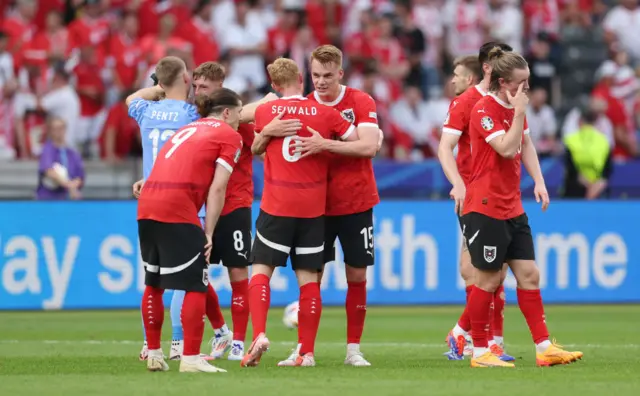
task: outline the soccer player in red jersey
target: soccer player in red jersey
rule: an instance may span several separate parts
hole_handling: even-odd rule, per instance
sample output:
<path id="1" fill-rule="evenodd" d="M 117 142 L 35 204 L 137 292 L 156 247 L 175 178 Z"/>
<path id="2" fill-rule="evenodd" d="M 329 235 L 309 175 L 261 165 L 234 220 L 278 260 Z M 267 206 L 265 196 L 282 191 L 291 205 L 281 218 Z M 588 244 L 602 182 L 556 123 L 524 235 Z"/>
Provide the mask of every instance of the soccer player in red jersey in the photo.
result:
<path id="1" fill-rule="evenodd" d="M 322 308 L 318 274 L 323 268 L 325 242 L 324 235 L 329 157 L 322 155 L 304 156 L 295 150 L 294 143 L 298 136 L 309 135 L 314 131 L 327 138 L 334 136 L 343 140 L 357 140 L 354 126 L 333 109 L 303 97 L 303 80 L 296 62 L 281 57 L 267 67 L 273 89 L 284 95 L 281 99 L 259 106 L 255 118 L 256 132 L 260 133 L 266 124 L 282 113 L 283 119 L 298 118 L 303 126 L 298 135 L 281 138 L 262 138 L 258 148 L 254 142 L 254 153 L 266 150 L 264 172 L 265 183 L 259 216 L 256 222 L 256 235 L 251 254 L 253 269 L 249 287 L 249 300 L 254 340 L 240 366 L 257 366 L 263 353 L 268 349 L 269 341 L 265 334 L 267 317 L 270 304 L 270 279 L 275 268 L 285 266 L 289 255 L 300 287 L 298 332 L 301 343 L 300 355 L 296 360 L 296 366 L 315 366 L 314 349 Z"/>
<path id="2" fill-rule="evenodd" d="M 472 149 L 472 162 L 470 179 L 464 201 L 462 222 L 464 235 L 475 271 L 474 286 L 467 304 L 470 318 L 473 343 L 472 367 L 514 367 L 513 363 L 503 361 L 489 349 L 487 328 L 491 319 L 491 307 L 495 291 L 501 283 L 501 271 L 505 262 L 509 265 L 518 283 L 518 304 L 528 324 L 536 349 L 536 361 L 538 366 L 548 366 L 571 363 L 582 357 L 582 353 L 566 351 L 550 341 L 539 286 L 540 275 L 535 263 L 534 243 L 527 216 L 522 206 L 520 186 L 521 161 L 535 182 L 534 194 L 537 201 L 542 203 L 542 209 L 546 210 L 549 200 L 535 148 L 530 138 L 525 113 L 528 102 L 527 93 L 530 73 L 527 63 L 521 55 L 496 47 L 488 52 L 491 66 L 489 94 L 478 101 L 470 113 L 469 128 Z"/>
<path id="3" fill-rule="evenodd" d="M 223 334 L 216 333 L 212 346 L 211 356 L 216 359 L 222 358 L 225 352 L 229 351 L 228 360 L 242 360 L 244 353 L 244 344 L 249 317 L 249 310 L 247 297 L 249 256 L 251 245 L 251 208 L 253 200 L 252 159 L 251 147 L 254 140 L 254 124 L 244 122 L 239 125 L 238 132 L 242 137 L 243 145 L 239 160 L 230 178 L 226 192 L 225 204 L 214 233 L 214 244 L 211 263 L 221 263 L 227 268 L 232 291 L 231 312 L 233 327 L 233 336 L 231 341 Z M 222 87 L 226 74 L 224 67 L 217 62 L 205 62 L 194 70 L 192 79 L 195 95 L 210 94 Z M 286 136 L 295 134 L 301 127 L 300 120 L 277 120 L 266 125 L 262 132 L 270 136 Z M 255 112 L 256 105 L 250 104 L 243 107 L 243 120 L 253 116 L 244 113 Z"/>
<path id="4" fill-rule="evenodd" d="M 456 62 L 453 81 L 455 85 L 457 97 L 451 102 L 448 114 L 443 126 L 438 155 L 445 174 L 453 187 L 449 195 L 455 200 L 455 207 L 456 215 L 460 216 L 461 210 L 465 195 L 466 187 L 470 181 L 471 165 L 471 149 L 469 133 L 469 120 L 473 106 L 487 94 L 491 72 L 491 67 L 487 60 L 489 51 L 497 45 L 505 51 L 512 51 L 511 47 L 505 44 L 493 42 L 487 42 L 480 48 L 478 56 L 475 61 L 466 58 L 462 58 Z M 495 292 L 492 315 L 493 319 L 490 324 L 489 331 L 489 342 L 492 352 L 505 361 L 514 361 L 513 357 L 504 352 L 503 329 L 503 316 L 505 301 L 502 283 Z M 464 354 L 471 354 L 472 351 L 469 338 L 470 324 L 468 312 L 466 307 L 454 328 L 448 334 L 446 340 L 450 350 L 446 355 L 451 360 L 460 360 L 464 358 Z M 467 300 L 473 287 L 474 279 L 474 269 L 466 246 L 463 242 L 460 257 L 460 273 L 465 283 Z M 470 69 L 472 63 L 479 63 L 482 69 L 483 76 L 482 81 L 473 87 L 469 87 L 470 80 L 463 78 L 469 74 L 464 71 Z M 507 268 L 505 265 L 502 275 L 502 279 L 506 278 Z M 458 147 L 457 157 L 454 156 L 454 148 Z"/>
<path id="5" fill-rule="evenodd" d="M 207 269 L 211 254 L 213 234 L 224 204 L 226 187 L 233 169 L 241 154 L 242 140 L 237 132 L 242 106 L 239 96 L 231 90 L 221 89 L 210 95 L 202 95 L 196 98 L 196 105 L 201 116 L 205 117 L 182 128 L 163 146 L 139 197 L 138 212 L 139 239 L 142 258 L 145 264 L 145 288 L 141 308 L 148 344 L 147 368 L 151 371 L 167 371 L 169 368 L 164 359 L 160 343 L 164 312 L 162 297 L 165 289 L 182 290 L 186 292 L 180 318 L 184 329 L 184 350 L 180 366 L 180 372 L 225 372 L 211 365 L 200 355 L 204 326 L 203 318 L 210 307 L 209 301 L 215 292 L 209 283 Z M 207 201 L 204 231 L 197 213 Z"/>
<path id="6" fill-rule="evenodd" d="M 317 47 L 311 54 L 310 67 L 315 91 L 308 96 L 310 100 L 332 107 L 340 112 L 343 118 L 357 127 L 358 140 L 349 143 L 323 138 L 317 134 L 301 139 L 296 145 L 298 151 L 311 154 L 323 151 L 336 154 L 330 157 L 325 229 L 325 264 L 335 260 L 335 242 L 338 237 L 344 254 L 345 270 L 348 287 L 345 305 L 347 320 L 347 347 L 345 364 L 355 366 L 371 366 L 359 349 L 365 321 L 367 293 L 366 286 L 367 268 L 374 264 L 373 207 L 379 203 L 379 198 L 371 158 L 375 156 L 382 142 L 382 133 L 378 126 L 376 105 L 371 96 L 363 92 L 340 84 L 344 73 L 342 69 L 342 52 L 331 44 Z M 278 364 L 282 366 L 291 365 L 299 351 L 299 345 L 290 357 Z"/>

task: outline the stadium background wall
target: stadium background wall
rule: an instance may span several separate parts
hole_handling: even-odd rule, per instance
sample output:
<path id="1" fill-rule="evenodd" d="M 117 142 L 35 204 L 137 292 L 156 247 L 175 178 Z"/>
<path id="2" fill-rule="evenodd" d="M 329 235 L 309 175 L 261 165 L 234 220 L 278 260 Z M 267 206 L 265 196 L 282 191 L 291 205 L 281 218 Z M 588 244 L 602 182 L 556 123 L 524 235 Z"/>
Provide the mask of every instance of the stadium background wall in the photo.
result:
<path id="1" fill-rule="evenodd" d="M 136 205 L 134 201 L 86 202 L 0 202 L 0 309 L 9 310 L 134 308 L 138 306 L 143 286 L 143 270 L 137 242 Z M 640 302 L 640 239 L 637 228 L 640 223 L 640 201 L 611 201 L 589 202 L 555 201 L 545 214 L 534 201 L 525 204 L 533 230 L 545 301 L 552 303 L 613 303 Z M 369 305 L 458 304 L 464 301 L 463 285 L 458 275 L 457 265 L 461 238 L 450 202 L 420 201 L 384 201 L 375 210 L 376 264 L 369 275 Z M 328 305 L 343 305 L 346 287 L 340 253 L 337 261 L 327 268 L 323 287 L 323 301 Z M 298 298 L 298 289 L 289 268 L 276 273 L 272 281 L 272 301 L 274 305 L 284 305 Z M 212 280 L 225 306 L 230 302 L 230 289 L 225 271 L 219 266 L 212 266 Z M 510 276 L 507 280 L 507 299 L 515 302 L 515 282 Z M 253 213 L 259 208 L 256 201 Z"/>

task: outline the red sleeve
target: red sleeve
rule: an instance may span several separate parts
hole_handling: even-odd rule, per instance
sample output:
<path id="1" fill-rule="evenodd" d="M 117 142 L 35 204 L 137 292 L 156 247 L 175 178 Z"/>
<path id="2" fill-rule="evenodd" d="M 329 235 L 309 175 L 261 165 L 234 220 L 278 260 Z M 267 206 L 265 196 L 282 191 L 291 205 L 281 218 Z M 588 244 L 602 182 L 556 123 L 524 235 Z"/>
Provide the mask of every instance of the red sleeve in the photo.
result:
<path id="1" fill-rule="evenodd" d="M 378 127 L 378 122 L 377 115 L 376 104 L 374 100 L 370 95 L 366 94 L 362 94 L 358 99 L 357 103 L 355 107 L 355 117 L 358 122 L 356 126 L 371 127 Z"/>
<path id="2" fill-rule="evenodd" d="M 327 107 L 327 119 L 330 126 L 329 132 L 336 135 L 342 140 L 346 140 L 355 130 L 355 126 L 350 122 L 344 119 L 340 113 L 336 110 Z M 326 138 L 330 138 L 332 136 L 323 136 Z"/>
<path id="3" fill-rule="evenodd" d="M 267 123 L 264 115 L 263 114 L 263 105 L 261 105 L 256 108 L 254 119 L 254 132 L 256 133 L 260 133 Z"/>
<path id="4" fill-rule="evenodd" d="M 615 128 L 621 126 L 626 127 L 627 118 L 625 112 L 624 107 L 621 105 L 619 100 L 615 99 L 616 100 L 609 100 L 609 106 L 608 110 L 606 114 L 610 119 Z"/>
<path id="5" fill-rule="evenodd" d="M 454 99 L 450 104 L 448 113 L 443 125 L 442 132 L 460 136 L 466 128 L 464 127 L 468 125 L 467 113 L 464 108 L 464 104 L 458 99 Z"/>
<path id="6" fill-rule="evenodd" d="M 243 143 L 243 145 L 250 147 L 252 145 L 255 138 L 254 128 L 254 124 L 250 123 L 246 123 L 248 124 L 241 124 L 238 130 L 242 137 Z"/>
<path id="7" fill-rule="evenodd" d="M 222 166 L 230 172 L 232 172 L 240 157 L 242 146 L 242 139 L 239 133 L 229 128 L 224 135 L 219 141 L 220 149 L 218 158 L 216 159 L 216 163 Z"/>
<path id="8" fill-rule="evenodd" d="M 481 107 L 477 107 L 472 110 L 470 118 L 470 126 L 479 131 L 484 140 L 488 143 L 495 138 L 506 134 L 506 131 L 499 114 L 496 115 L 495 112 L 491 112 L 491 109 L 487 107 L 483 108 Z"/>

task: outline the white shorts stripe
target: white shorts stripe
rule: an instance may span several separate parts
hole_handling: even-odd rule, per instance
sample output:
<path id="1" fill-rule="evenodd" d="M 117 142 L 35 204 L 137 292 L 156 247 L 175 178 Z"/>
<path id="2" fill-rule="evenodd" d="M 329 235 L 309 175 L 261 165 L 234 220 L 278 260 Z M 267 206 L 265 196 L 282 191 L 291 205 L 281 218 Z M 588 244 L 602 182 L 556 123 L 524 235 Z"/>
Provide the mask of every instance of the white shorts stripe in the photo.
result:
<path id="1" fill-rule="evenodd" d="M 176 273 L 181 271 L 187 268 L 192 264 L 200 257 L 201 253 L 199 251 L 192 259 L 185 263 L 175 267 L 167 268 L 161 267 L 160 270 L 160 274 L 163 275 L 167 275 Z"/>
<path id="2" fill-rule="evenodd" d="M 148 272 L 157 273 L 159 272 L 159 266 L 153 265 L 147 264 L 149 263 L 144 263 L 146 268 Z"/>
<path id="3" fill-rule="evenodd" d="M 290 254 L 291 250 L 291 248 L 287 246 L 270 241 L 263 236 L 261 235 L 259 231 L 256 231 L 256 235 L 259 240 L 264 244 L 272 249 L 280 251 L 286 254 Z"/>
<path id="4" fill-rule="evenodd" d="M 503 130 L 501 130 L 492 133 L 484 139 L 488 143 L 495 138 L 502 135 L 504 135 L 507 133 Z"/>
<path id="5" fill-rule="evenodd" d="M 324 242 L 321 246 L 317 247 L 296 247 L 295 249 L 295 253 L 299 255 L 312 254 L 320 253 L 324 251 Z"/>

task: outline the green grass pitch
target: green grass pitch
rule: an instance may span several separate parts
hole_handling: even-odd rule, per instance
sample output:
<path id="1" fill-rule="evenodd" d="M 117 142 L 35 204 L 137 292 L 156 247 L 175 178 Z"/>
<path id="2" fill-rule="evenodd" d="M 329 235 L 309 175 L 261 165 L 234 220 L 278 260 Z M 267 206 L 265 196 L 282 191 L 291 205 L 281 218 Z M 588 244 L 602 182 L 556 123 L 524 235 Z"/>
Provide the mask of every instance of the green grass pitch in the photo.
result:
<path id="1" fill-rule="evenodd" d="M 272 308 L 268 330 L 272 346 L 257 368 L 241 369 L 238 362 L 224 360 L 213 362 L 228 370 L 227 374 L 179 374 L 177 362 L 170 362 L 171 371 L 164 373 L 149 373 L 137 357 L 140 348 L 141 326 L 139 313 L 135 311 L 47 312 L 0 312 L 0 396 L 181 395 L 298 395 L 362 395 L 366 396 L 391 395 L 532 395 L 541 396 L 563 394 L 583 396 L 608 395 L 617 396 L 640 395 L 640 306 L 547 306 L 547 320 L 552 335 L 571 350 L 583 350 L 585 359 L 572 365 L 547 368 L 535 368 L 534 349 L 525 323 L 517 307 L 510 306 L 505 315 L 505 338 L 508 352 L 517 357 L 517 369 L 470 369 L 468 360 L 450 362 L 441 354 L 447 350 L 443 339 L 460 314 L 460 307 L 369 307 L 362 349 L 373 368 L 344 367 L 345 318 L 343 308 L 324 308 L 316 352 L 317 368 L 277 368 L 276 363 L 288 355 L 296 340 L 295 331 L 285 329 L 281 322 L 282 308 Z M 163 339 L 169 340 L 170 330 L 167 312 Z M 207 328 L 205 336 L 211 336 L 212 331 Z M 163 349 L 168 355 L 168 341 Z"/>

